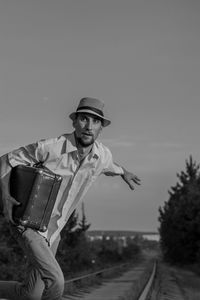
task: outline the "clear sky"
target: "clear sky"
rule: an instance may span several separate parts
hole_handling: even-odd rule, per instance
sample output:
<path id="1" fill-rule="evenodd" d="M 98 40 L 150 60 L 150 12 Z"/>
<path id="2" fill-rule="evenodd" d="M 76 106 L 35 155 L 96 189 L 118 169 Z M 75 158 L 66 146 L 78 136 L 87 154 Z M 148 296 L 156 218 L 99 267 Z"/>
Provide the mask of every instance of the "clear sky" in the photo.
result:
<path id="1" fill-rule="evenodd" d="M 177 181 L 176 173 L 185 169 L 185 161 L 191 154 L 196 161 L 200 163 L 200 140 L 199 136 L 200 110 L 200 1 L 196 0 L 46 0 L 1 0 L 0 8 L 0 154 L 42 138 L 54 137 L 66 132 L 72 132 L 72 127 L 68 115 L 75 110 L 80 98 L 86 96 L 100 98 L 106 102 L 106 115 L 112 120 L 112 124 L 103 131 L 100 138 L 112 151 L 116 161 L 135 173 L 142 179 L 142 185 L 132 192 L 120 178 L 100 177 L 84 199 L 87 218 L 93 229 L 154 230 L 158 228 L 158 209 L 168 198 L 168 191 Z"/>

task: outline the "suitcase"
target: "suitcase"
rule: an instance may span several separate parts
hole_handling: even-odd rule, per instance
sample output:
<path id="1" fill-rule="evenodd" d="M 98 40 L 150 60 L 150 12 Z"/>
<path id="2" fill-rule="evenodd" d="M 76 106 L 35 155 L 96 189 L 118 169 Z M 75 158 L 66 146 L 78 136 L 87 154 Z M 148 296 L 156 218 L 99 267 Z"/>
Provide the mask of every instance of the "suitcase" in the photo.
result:
<path id="1" fill-rule="evenodd" d="M 25 227 L 29 227 L 39 231 L 44 232 L 47 230 L 48 225 L 55 202 L 62 181 L 62 177 L 53 173 L 53 172 L 46 168 L 34 166 L 18 165 L 12 169 L 10 181 L 10 188 L 11 196 L 17 200 L 21 204 L 18 206 L 14 206 L 13 211 L 13 218 L 16 223 Z"/>

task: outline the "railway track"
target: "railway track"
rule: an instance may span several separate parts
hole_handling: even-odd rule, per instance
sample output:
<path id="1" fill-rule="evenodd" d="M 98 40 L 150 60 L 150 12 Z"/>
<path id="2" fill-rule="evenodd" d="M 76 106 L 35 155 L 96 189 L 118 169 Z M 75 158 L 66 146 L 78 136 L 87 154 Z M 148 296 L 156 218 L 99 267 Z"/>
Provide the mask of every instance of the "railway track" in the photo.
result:
<path id="1" fill-rule="evenodd" d="M 149 261 L 143 261 L 143 262 L 131 267 L 130 265 L 127 270 L 127 264 L 101 270 L 97 272 L 75 278 L 65 282 L 65 291 L 62 300 L 184 300 L 188 299 L 184 293 L 183 288 L 179 285 L 174 268 L 161 262 Z"/>
<path id="2" fill-rule="evenodd" d="M 152 287 L 153 281 L 155 277 L 156 271 L 156 266 L 155 262 L 147 260 L 140 263 L 127 269 L 127 265 L 122 266 L 113 268 L 105 269 L 98 272 L 94 273 L 67 281 L 65 285 L 65 292 L 62 300 L 130 300 L 146 300 Z M 115 273 L 115 277 L 113 279 L 113 272 Z M 112 278 L 109 278 L 109 274 L 111 274 Z M 86 279 L 86 283 L 83 283 L 82 280 L 85 281 Z M 73 290 L 71 287 L 72 284 Z M 87 284 L 88 280 L 89 284 Z"/>

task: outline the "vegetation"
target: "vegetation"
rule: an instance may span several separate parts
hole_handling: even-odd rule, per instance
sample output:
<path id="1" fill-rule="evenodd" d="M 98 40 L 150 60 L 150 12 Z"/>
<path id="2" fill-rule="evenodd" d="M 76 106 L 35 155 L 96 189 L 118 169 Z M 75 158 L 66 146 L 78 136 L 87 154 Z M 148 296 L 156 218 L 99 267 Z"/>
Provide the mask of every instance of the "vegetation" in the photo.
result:
<path id="1" fill-rule="evenodd" d="M 76 274 L 81 272 L 85 272 L 89 270 L 96 270 L 108 266 L 135 258 L 136 255 L 139 255 L 140 251 L 140 247 L 133 242 L 130 241 L 127 245 L 127 247 L 122 247 L 122 244 L 118 241 L 111 237 L 109 239 L 105 236 L 103 236 L 102 240 L 97 240 L 91 241 L 89 240 L 86 232 L 91 225 L 87 223 L 84 210 L 84 206 L 82 206 L 82 218 L 80 222 L 78 222 L 78 216 L 76 212 L 74 212 L 62 232 L 62 238 L 58 250 L 56 258 L 59 262 L 64 273 L 65 277 L 70 277 Z"/>
<path id="2" fill-rule="evenodd" d="M 181 288 L 183 292 L 185 297 L 184 299 L 195 300 L 199 300 L 200 298 L 200 279 L 199 275 L 195 274 L 194 272 L 187 268 L 173 268 L 175 279 L 176 277 L 176 281 Z"/>
<path id="3" fill-rule="evenodd" d="M 25 257 L 21 249 L 18 245 L 16 241 L 12 238 L 7 221 L 5 221 L 5 219 L 1 217 L 0 220 L 0 233 L 1 237 L 0 244 L 0 260 L 1 280 L 20 280 L 24 278 L 26 263 Z M 19 264 L 20 261 L 20 266 Z"/>
<path id="4" fill-rule="evenodd" d="M 178 264 L 183 264 L 200 263 L 200 179 L 199 166 L 190 155 L 189 160 L 186 160 L 186 169 L 179 174 L 177 174 L 178 180 L 177 184 L 170 189 L 169 194 L 169 200 L 165 202 L 163 208 L 159 207 L 159 216 L 160 228 L 159 228 L 161 240 L 161 247 L 164 258 L 167 261 Z"/>

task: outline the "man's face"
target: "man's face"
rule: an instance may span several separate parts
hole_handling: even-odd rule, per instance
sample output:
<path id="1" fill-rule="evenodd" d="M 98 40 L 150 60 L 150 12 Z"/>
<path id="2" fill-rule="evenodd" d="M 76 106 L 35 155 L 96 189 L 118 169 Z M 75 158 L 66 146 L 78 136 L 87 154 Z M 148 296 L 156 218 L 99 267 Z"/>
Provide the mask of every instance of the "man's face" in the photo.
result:
<path id="1" fill-rule="evenodd" d="M 94 115 L 87 113 L 78 113 L 76 118 L 73 123 L 74 129 L 75 127 L 75 132 L 76 138 L 78 142 L 82 147 L 86 147 L 92 145 L 97 138 L 99 134 L 102 129 L 102 123 L 100 118 L 99 118 Z"/>

